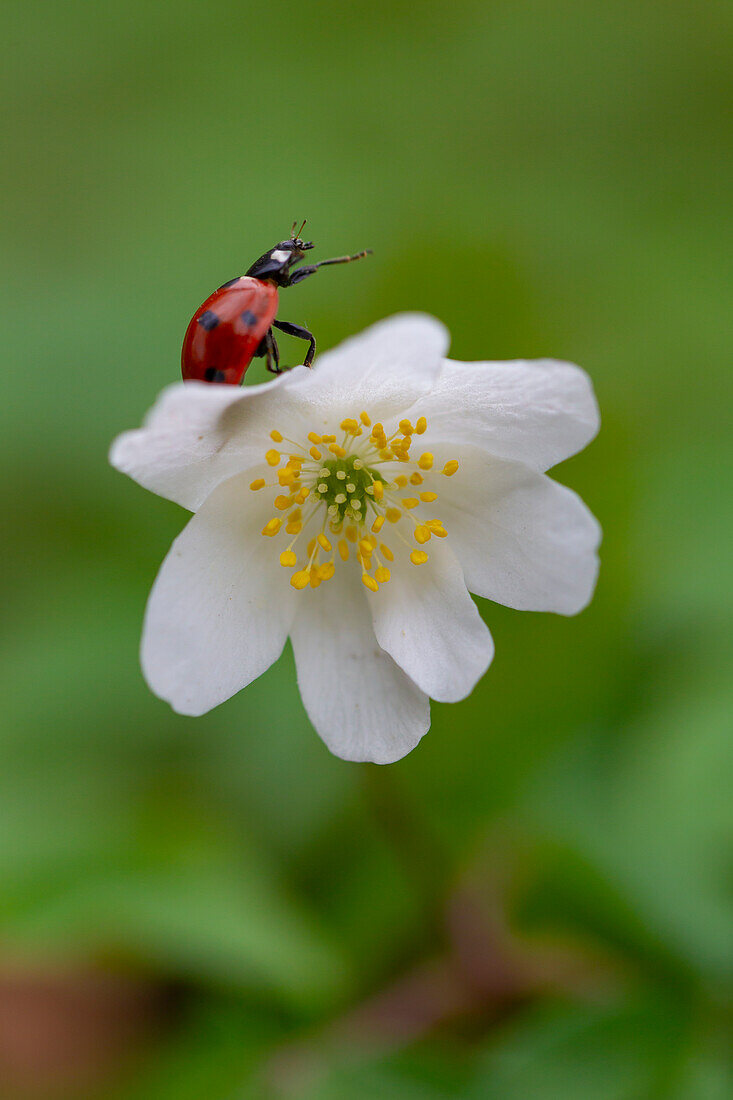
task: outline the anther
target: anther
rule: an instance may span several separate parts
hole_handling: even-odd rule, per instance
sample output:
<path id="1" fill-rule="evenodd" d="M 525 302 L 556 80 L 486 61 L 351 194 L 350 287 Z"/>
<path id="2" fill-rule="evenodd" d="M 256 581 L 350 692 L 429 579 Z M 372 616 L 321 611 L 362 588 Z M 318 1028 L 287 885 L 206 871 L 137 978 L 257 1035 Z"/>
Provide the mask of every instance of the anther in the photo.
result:
<path id="1" fill-rule="evenodd" d="M 426 417 L 422 416 L 417 419 L 415 427 L 415 433 L 419 435 L 423 434 L 426 430 L 427 426 L 427 422 Z"/>
<path id="2" fill-rule="evenodd" d="M 274 506 L 279 510 L 284 510 L 288 509 L 291 505 L 292 499 L 283 495 L 278 495 L 274 501 Z"/>
<path id="3" fill-rule="evenodd" d="M 315 445 L 309 449 L 309 453 L 314 460 L 317 461 L 321 460 L 322 454 Z"/>
<path id="4" fill-rule="evenodd" d="M 369 590 L 373 592 L 377 592 L 379 588 L 377 581 L 366 573 L 363 573 L 361 578 L 362 582 Z"/>
<path id="5" fill-rule="evenodd" d="M 388 507 L 385 512 L 385 515 L 388 522 L 393 523 L 397 523 L 400 519 L 402 515 L 401 510 L 395 507 Z"/>
<path id="6" fill-rule="evenodd" d="M 459 463 L 456 459 L 447 461 L 442 471 L 443 474 L 448 477 L 453 476 L 459 468 Z"/>
<path id="7" fill-rule="evenodd" d="M 282 567 L 293 567 L 297 562 L 297 555 L 292 550 L 286 550 L 281 553 L 279 560 Z"/>
<path id="8" fill-rule="evenodd" d="M 375 533 L 379 533 L 385 521 L 384 515 L 378 515 L 375 519 L 372 525 L 371 530 Z"/>
<path id="9" fill-rule="evenodd" d="M 276 535 L 280 529 L 282 521 L 278 518 L 272 518 L 267 523 L 262 530 L 262 535 L 269 537 Z"/>
<path id="10" fill-rule="evenodd" d="M 399 430 L 405 435 L 412 435 L 414 430 L 411 423 L 409 419 L 403 419 L 399 421 Z"/>
<path id="11" fill-rule="evenodd" d="M 266 452 L 265 458 L 267 463 L 272 467 L 277 466 L 280 461 L 281 456 L 279 452 L 275 449 L 271 449 Z"/>
<path id="12" fill-rule="evenodd" d="M 394 555 L 391 549 L 387 545 L 382 543 L 380 546 L 380 551 L 383 557 L 387 560 L 391 562 L 394 560 Z"/>
<path id="13" fill-rule="evenodd" d="M 434 458 L 433 454 L 429 452 L 425 452 L 418 460 L 418 465 L 421 469 L 426 470 L 432 469 Z"/>
<path id="14" fill-rule="evenodd" d="M 323 437 L 314 432 L 309 432 L 307 437 L 310 442 L 314 444 L 319 444 L 323 441 Z"/>
<path id="15" fill-rule="evenodd" d="M 390 580 L 391 576 L 390 570 L 383 566 L 379 566 L 375 571 L 375 579 L 380 583 L 386 583 Z"/>
<path id="16" fill-rule="evenodd" d="M 341 539 L 338 544 L 339 555 L 343 561 L 347 561 L 349 558 L 349 551 L 348 544 L 345 539 Z"/>
<path id="17" fill-rule="evenodd" d="M 328 445 L 328 450 L 336 456 L 336 457 L 343 458 L 346 456 L 346 452 L 344 448 L 337 444 L 333 443 Z"/>
<path id="18" fill-rule="evenodd" d="M 382 500 L 384 492 L 384 487 L 382 482 L 376 479 L 373 483 L 374 496 L 377 501 Z"/>
<path id="19" fill-rule="evenodd" d="M 364 411 L 362 411 L 359 418 L 362 424 L 367 427 L 371 425 L 371 421 L 369 415 Z"/>
<path id="20" fill-rule="evenodd" d="M 332 548 L 331 544 L 327 538 L 323 533 L 318 533 L 317 540 L 319 544 L 325 551 L 330 552 Z"/>
<path id="21" fill-rule="evenodd" d="M 296 590 L 301 590 L 308 586 L 310 579 L 310 573 L 306 570 L 302 570 L 293 574 L 290 579 L 290 583 Z"/>
<path id="22" fill-rule="evenodd" d="M 274 442 L 279 443 L 283 441 L 283 437 L 281 433 L 275 429 L 270 432 L 270 437 Z"/>
<path id="23" fill-rule="evenodd" d="M 408 509 L 413 509 L 419 505 L 419 500 L 416 498 L 403 498 L 402 501 L 403 506 Z"/>
<path id="24" fill-rule="evenodd" d="M 441 521 L 435 519 L 427 521 L 427 525 L 434 535 L 441 538 L 447 537 L 448 533 Z"/>
<path id="25" fill-rule="evenodd" d="M 425 564 L 428 560 L 428 554 L 424 551 L 418 551 L 416 550 L 411 552 L 410 556 L 410 560 L 413 564 L 418 565 Z"/>
<path id="26" fill-rule="evenodd" d="M 408 479 L 406 475 L 398 475 L 395 479 L 394 484 L 399 488 L 404 488 L 408 483 Z"/>
<path id="27" fill-rule="evenodd" d="M 429 541 L 431 537 L 431 529 L 425 525 L 420 525 L 415 528 L 414 533 L 415 540 L 420 544 L 423 544 Z"/>
<path id="28" fill-rule="evenodd" d="M 249 488 L 253 491 L 257 491 L 265 487 L 266 483 L 265 479 L 259 478 L 251 482 Z"/>
<path id="29" fill-rule="evenodd" d="M 424 491 L 419 494 L 420 500 L 426 503 L 432 503 L 437 499 L 438 495 L 437 493 L 429 491 Z"/>

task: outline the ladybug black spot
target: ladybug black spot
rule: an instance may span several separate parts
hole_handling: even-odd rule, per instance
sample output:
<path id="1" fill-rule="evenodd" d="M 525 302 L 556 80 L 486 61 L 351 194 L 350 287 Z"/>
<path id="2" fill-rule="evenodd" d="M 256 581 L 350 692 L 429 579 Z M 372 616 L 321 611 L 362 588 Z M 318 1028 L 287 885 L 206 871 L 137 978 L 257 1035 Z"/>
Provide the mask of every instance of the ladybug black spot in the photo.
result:
<path id="1" fill-rule="evenodd" d="M 205 310 L 198 319 L 198 324 L 202 326 L 206 331 L 210 331 L 218 326 L 220 319 L 218 315 L 211 310 Z"/>
<path id="2" fill-rule="evenodd" d="M 241 315 L 241 319 L 246 326 L 251 327 L 255 325 L 257 318 L 255 314 L 250 310 L 244 310 Z"/>
<path id="3" fill-rule="evenodd" d="M 225 378 L 224 372 L 215 367 L 207 367 L 204 373 L 205 380 L 211 382 L 223 382 Z"/>

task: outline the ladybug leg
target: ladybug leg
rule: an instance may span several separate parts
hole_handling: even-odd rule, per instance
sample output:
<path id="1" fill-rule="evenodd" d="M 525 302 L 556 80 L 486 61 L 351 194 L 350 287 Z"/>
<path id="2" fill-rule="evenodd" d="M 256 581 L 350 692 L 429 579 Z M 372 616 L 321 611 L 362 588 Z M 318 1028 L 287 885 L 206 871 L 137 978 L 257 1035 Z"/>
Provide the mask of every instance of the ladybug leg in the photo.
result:
<path id="1" fill-rule="evenodd" d="M 316 346 L 316 342 L 314 337 L 310 331 L 303 327 L 292 323 L 274 320 L 273 325 L 287 334 L 305 340 L 309 341 L 309 347 L 304 361 L 304 365 L 310 368 L 315 354 Z"/>
<path id="2" fill-rule="evenodd" d="M 277 374 L 282 373 L 279 361 L 279 349 L 271 328 L 269 328 L 261 344 L 266 359 L 266 369 L 272 373 Z"/>

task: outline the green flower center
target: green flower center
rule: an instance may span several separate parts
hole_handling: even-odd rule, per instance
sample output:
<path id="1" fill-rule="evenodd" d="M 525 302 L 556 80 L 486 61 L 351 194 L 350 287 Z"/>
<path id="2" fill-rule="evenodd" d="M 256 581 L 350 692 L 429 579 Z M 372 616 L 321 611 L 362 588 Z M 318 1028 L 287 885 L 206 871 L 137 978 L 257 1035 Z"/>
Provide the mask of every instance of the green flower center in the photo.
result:
<path id="1" fill-rule="evenodd" d="M 379 475 L 368 467 L 359 456 L 351 454 L 345 457 L 325 460 L 320 470 L 315 486 L 315 491 L 326 505 L 328 514 L 333 524 L 341 524 L 347 517 L 358 523 L 364 521 L 367 515 L 369 502 L 374 500 L 373 482 L 379 479 Z"/>

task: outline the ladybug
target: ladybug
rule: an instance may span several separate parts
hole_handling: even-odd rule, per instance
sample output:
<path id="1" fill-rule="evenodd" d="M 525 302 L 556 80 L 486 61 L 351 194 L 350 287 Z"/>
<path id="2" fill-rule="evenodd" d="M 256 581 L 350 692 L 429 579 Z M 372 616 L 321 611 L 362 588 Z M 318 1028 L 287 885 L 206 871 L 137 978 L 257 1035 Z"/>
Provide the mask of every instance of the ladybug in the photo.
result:
<path id="1" fill-rule="evenodd" d="M 296 233 L 293 225 L 290 238 L 279 243 L 256 260 L 245 275 L 230 280 L 208 297 L 195 313 L 187 328 L 182 349 L 182 379 L 234 385 L 240 384 L 252 359 L 265 356 L 268 371 L 281 374 L 278 347 L 273 334 L 273 327 L 310 342 L 303 365 L 311 367 L 317 345 L 312 333 L 302 326 L 275 320 L 278 304 L 278 287 L 292 286 L 313 274 L 322 266 L 347 263 L 369 255 L 370 249 L 355 254 L 329 259 L 293 270 L 313 244 L 300 238 L 305 222 Z"/>

